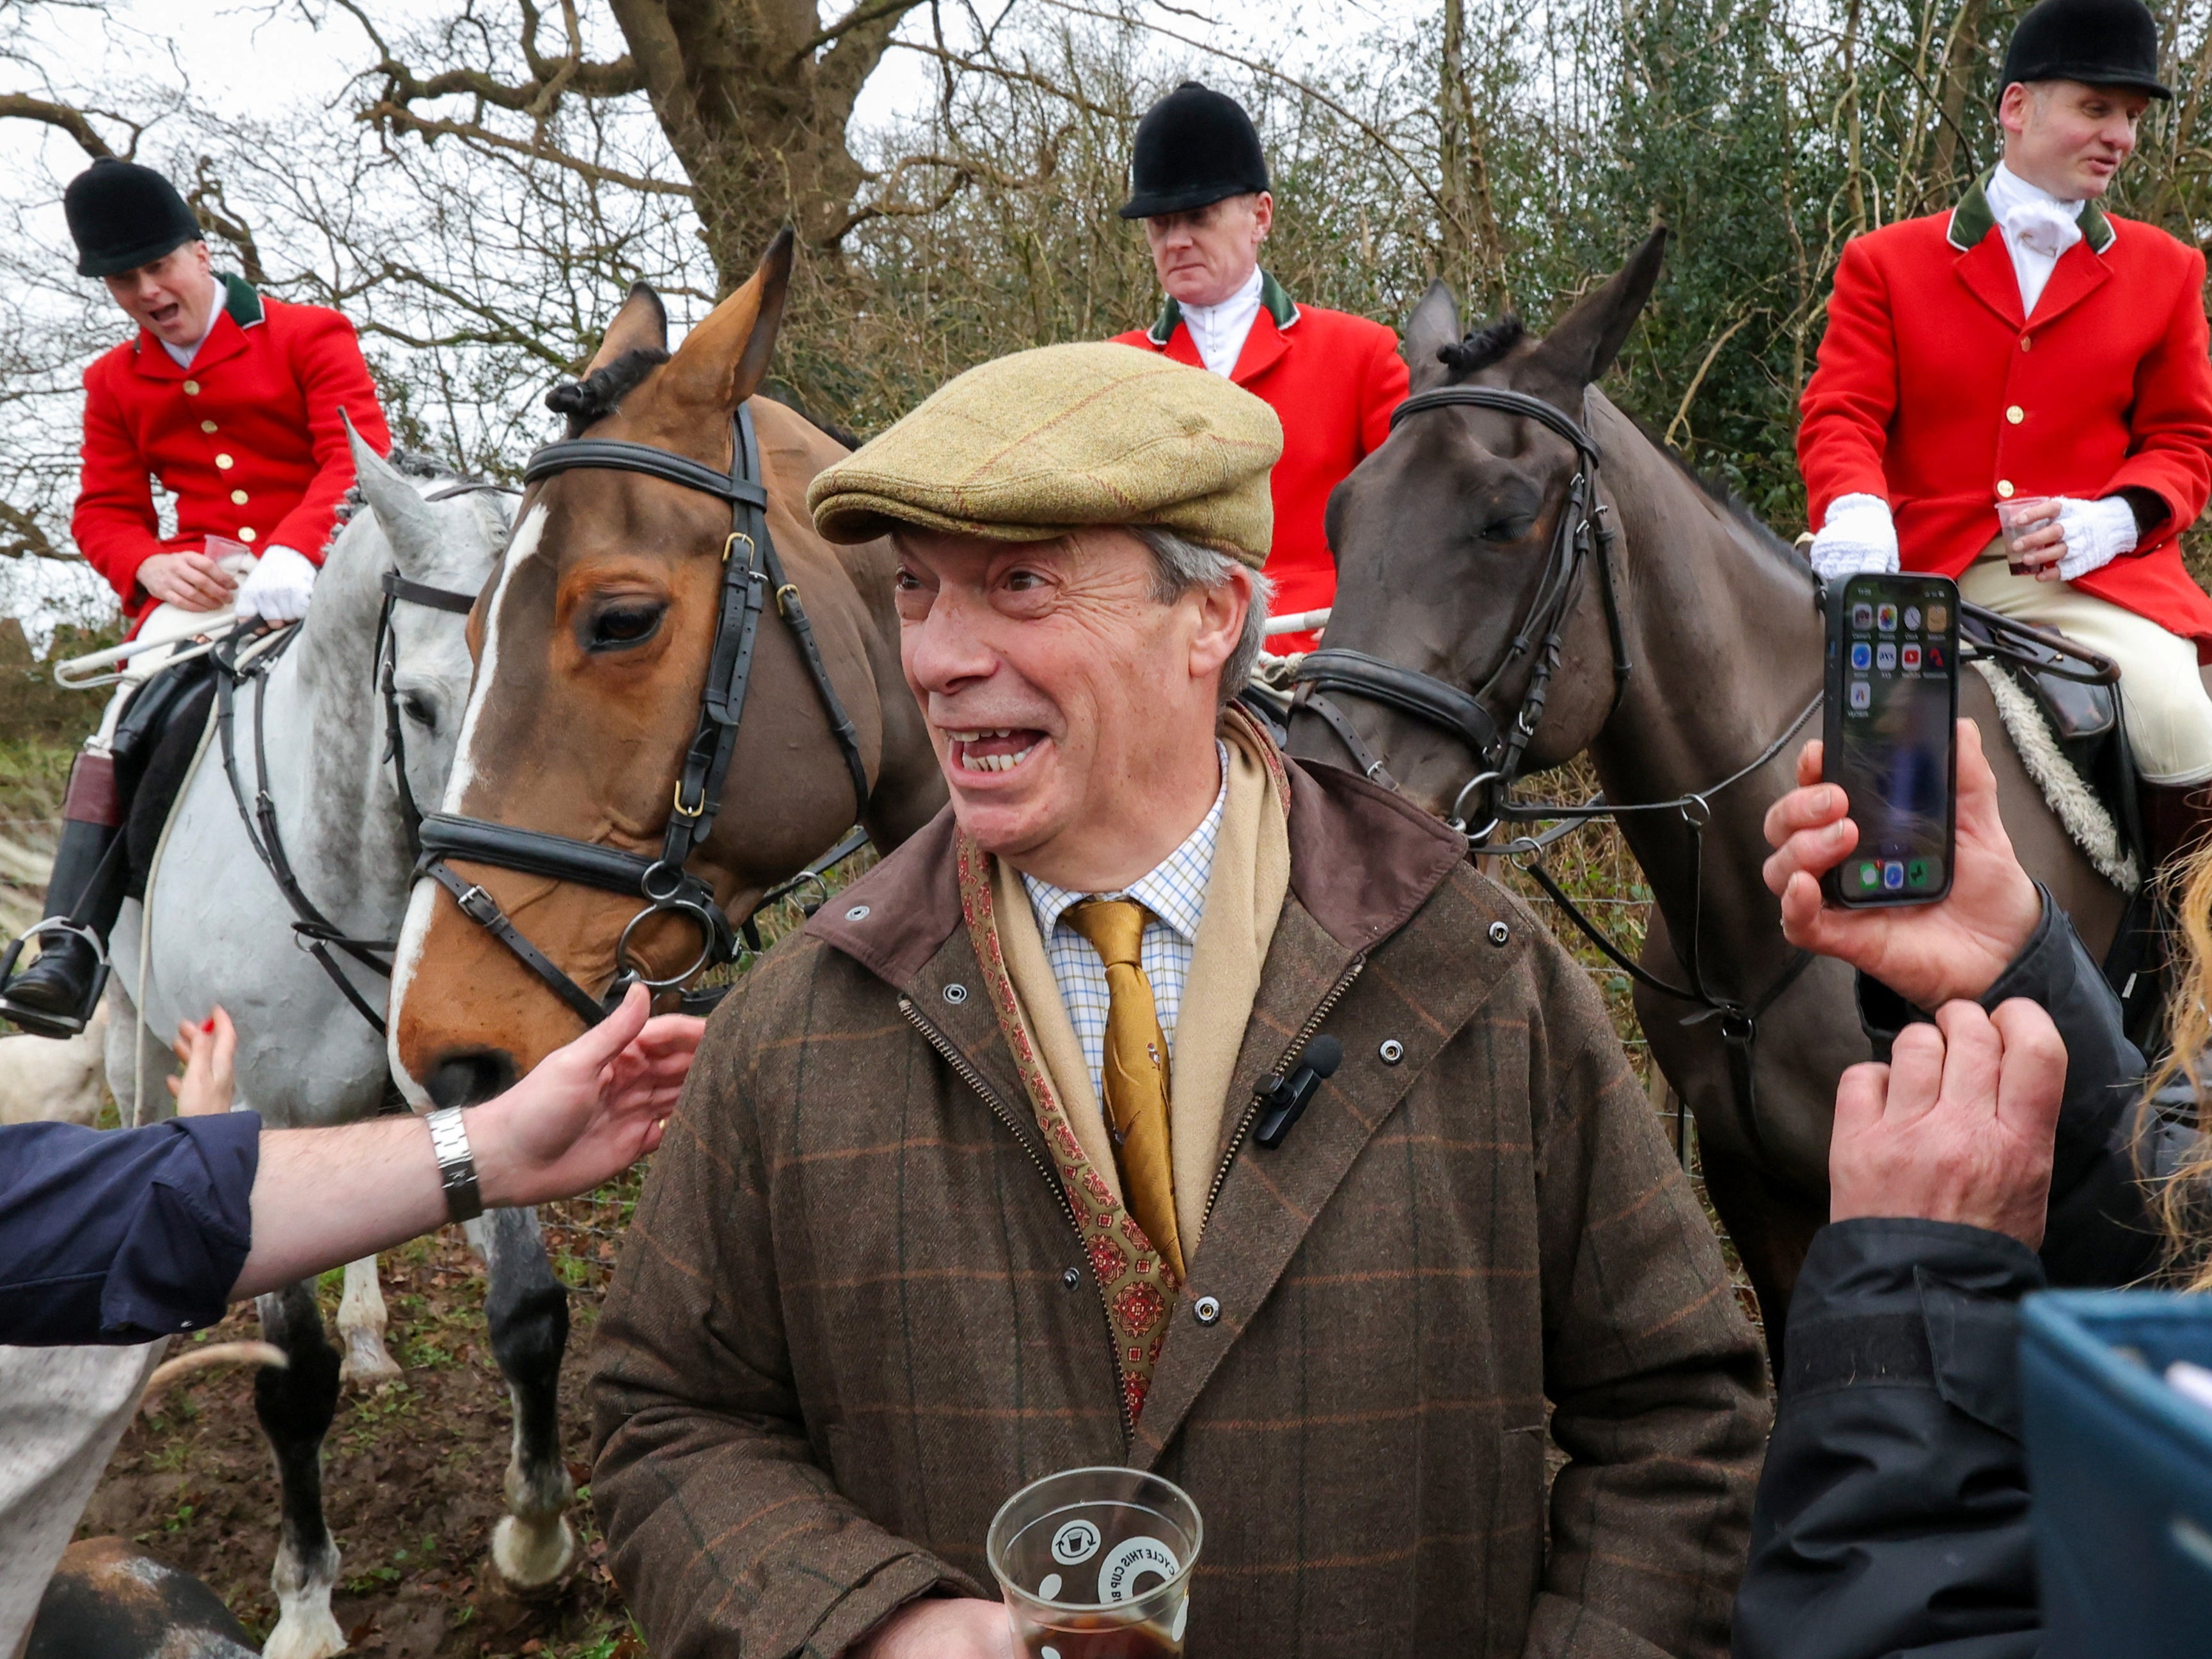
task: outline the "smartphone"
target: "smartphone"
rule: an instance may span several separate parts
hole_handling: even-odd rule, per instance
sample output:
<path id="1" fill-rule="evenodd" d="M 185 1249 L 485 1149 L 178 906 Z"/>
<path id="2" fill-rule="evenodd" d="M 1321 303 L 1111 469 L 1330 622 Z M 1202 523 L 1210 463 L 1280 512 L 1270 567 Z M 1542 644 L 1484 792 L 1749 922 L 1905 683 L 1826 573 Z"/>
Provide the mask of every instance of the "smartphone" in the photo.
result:
<path id="1" fill-rule="evenodd" d="M 1851 908 L 1923 904 L 1941 900 L 1950 889 L 1954 854 L 1959 598 L 1956 585 L 1946 577 L 1904 574 L 1856 575 L 1831 582 L 1826 595 L 1826 655 L 1823 776 L 1844 789 L 1859 838 L 1851 854 L 1823 879 L 1829 902 Z"/>

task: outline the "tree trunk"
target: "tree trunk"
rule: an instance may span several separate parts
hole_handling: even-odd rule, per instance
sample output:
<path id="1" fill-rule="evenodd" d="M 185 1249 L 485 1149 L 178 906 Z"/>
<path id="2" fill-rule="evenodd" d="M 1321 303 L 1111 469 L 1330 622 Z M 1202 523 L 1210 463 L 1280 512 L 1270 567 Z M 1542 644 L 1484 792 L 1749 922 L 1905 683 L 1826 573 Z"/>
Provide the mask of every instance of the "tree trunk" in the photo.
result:
<path id="1" fill-rule="evenodd" d="M 858 94 L 913 0 L 860 0 L 840 22 L 822 26 L 811 0 L 609 0 L 660 125 L 691 181 L 707 246 L 725 293 L 749 276 L 775 228 L 788 222 L 804 242 L 818 252 L 832 251 L 854 221 L 854 204 L 866 175 L 847 145 L 846 131 Z"/>

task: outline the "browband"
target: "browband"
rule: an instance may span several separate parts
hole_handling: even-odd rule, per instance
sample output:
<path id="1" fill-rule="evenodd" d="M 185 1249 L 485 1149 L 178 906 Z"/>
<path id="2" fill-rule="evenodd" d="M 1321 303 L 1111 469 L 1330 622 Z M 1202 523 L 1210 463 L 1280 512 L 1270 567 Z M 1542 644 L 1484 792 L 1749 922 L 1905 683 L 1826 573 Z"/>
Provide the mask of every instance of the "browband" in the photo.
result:
<path id="1" fill-rule="evenodd" d="M 392 599 L 457 614 L 467 615 L 473 608 L 477 596 L 412 581 L 400 575 L 396 570 L 386 569 L 381 579 L 382 592 Z"/>
<path id="2" fill-rule="evenodd" d="M 1394 409 L 1389 420 L 1392 429 L 1410 415 L 1449 406 L 1475 407 L 1521 415 L 1547 426 L 1586 456 L 1596 454 L 1595 445 L 1582 425 L 1549 403 L 1528 393 L 1501 387 L 1455 386 L 1440 387 L 1408 397 Z"/>
<path id="3" fill-rule="evenodd" d="M 650 476 L 727 501 L 764 509 L 769 502 L 764 484 L 750 478 L 742 478 L 693 459 L 648 446 L 616 440 L 578 439 L 554 442 L 534 451 L 523 471 L 526 484 L 568 469 L 590 468 L 633 471 Z"/>

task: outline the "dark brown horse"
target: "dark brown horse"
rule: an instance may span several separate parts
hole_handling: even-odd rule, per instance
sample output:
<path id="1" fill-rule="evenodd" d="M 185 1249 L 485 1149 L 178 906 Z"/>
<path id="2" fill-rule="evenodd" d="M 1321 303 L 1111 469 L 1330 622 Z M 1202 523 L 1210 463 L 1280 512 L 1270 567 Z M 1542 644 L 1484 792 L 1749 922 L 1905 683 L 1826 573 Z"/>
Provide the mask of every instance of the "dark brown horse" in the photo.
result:
<path id="1" fill-rule="evenodd" d="M 845 450 L 787 407 L 755 396 L 773 348 L 792 253 L 782 237 L 750 281 L 695 327 L 671 358 L 661 302 L 641 286 L 616 314 L 582 383 L 566 394 L 571 435 L 649 447 L 711 483 L 732 470 L 736 412 L 748 405 L 778 577 L 764 580 L 742 708 L 712 830 L 683 866 L 732 919 L 860 821 L 879 848 L 895 847 L 944 804 L 945 785 L 900 665 L 889 544 L 834 547 L 817 538 L 803 498 L 810 479 Z M 477 664 L 444 813 L 648 860 L 661 855 L 686 750 L 696 733 L 726 593 L 726 561 L 757 556 L 760 536 L 733 534 L 731 501 L 684 482 L 583 460 L 535 483 L 521 501 L 505 557 L 469 620 Z M 579 1033 L 582 1017 L 512 949 L 461 910 L 449 890 L 423 878 L 413 894 L 393 975 L 390 1028 L 393 1071 L 418 1105 L 483 1099 Z M 513 1583 L 539 1584 L 567 1569 L 574 1541 L 562 1514 L 570 1496 L 553 1413 L 566 1311 L 530 1214 L 501 1211 L 485 1218 L 493 1346 L 516 1396 L 518 1433 L 494 1561 Z M 445 860 L 459 882 L 478 888 L 580 998 L 599 999 L 616 976 L 619 940 L 644 906 L 639 896 L 454 854 Z M 651 980 L 677 979 L 702 948 L 697 919 L 663 911 L 635 929 L 627 960 Z M 862 795 L 830 720 L 833 703 L 848 720 Z M 803 609 L 828 686 L 811 672 L 796 625 Z"/>
<path id="2" fill-rule="evenodd" d="M 1773 747 L 1820 690 L 1823 630 L 1806 563 L 1743 510 L 1702 485 L 1684 465 L 1591 386 L 1612 362 L 1656 281 L 1663 232 L 1539 340 L 1499 325 L 1463 338 L 1452 293 L 1436 284 L 1410 319 L 1406 344 L 1414 394 L 1453 386 L 1504 387 L 1530 394 L 1586 427 L 1600 456 L 1598 495 L 1617 534 L 1611 555 L 1626 675 L 1618 672 L 1599 572 L 1589 571 L 1565 617 L 1561 653 L 1525 758 L 1531 773 L 1588 751 L 1611 804 L 1654 803 L 1711 791 L 1701 852 L 1682 810 L 1622 813 L 1620 827 L 1649 878 L 1656 902 L 1642 965 L 1674 985 L 1700 976 L 1714 998 L 1763 1009 L 1735 1077 L 1721 1018 L 1638 985 L 1635 1002 L 1656 1062 L 1695 1116 L 1710 1192 L 1766 1309 L 1784 1309 L 1811 1234 L 1826 1218 L 1826 1164 L 1835 1083 L 1847 1065 L 1868 1057 L 1847 969 L 1816 959 L 1798 972 L 1761 874 L 1764 811 L 1789 786 L 1802 736 L 1819 736 L 1818 711 L 1765 763 L 1717 793 L 1714 787 Z M 1470 693 L 1492 678 L 1533 605 L 1577 459 L 1572 444 L 1525 412 L 1447 404 L 1409 415 L 1334 495 L 1328 515 L 1340 580 L 1324 644 L 1380 658 Z M 2118 926 L 2124 901 L 2072 842 L 2018 759 L 1978 673 L 1961 676 L 1960 711 L 1976 720 L 2000 783 L 2004 819 L 2023 861 L 2069 912 L 2093 953 L 2102 953 Z M 1466 743 L 1437 724 L 1348 689 L 1325 693 L 1410 797 L 1446 813 L 1474 770 Z M 1294 750 L 1341 764 L 1346 744 L 1309 711 L 1293 720 Z M 1535 652 L 1524 650 L 1486 698 L 1503 720 L 1520 705 Z"/>

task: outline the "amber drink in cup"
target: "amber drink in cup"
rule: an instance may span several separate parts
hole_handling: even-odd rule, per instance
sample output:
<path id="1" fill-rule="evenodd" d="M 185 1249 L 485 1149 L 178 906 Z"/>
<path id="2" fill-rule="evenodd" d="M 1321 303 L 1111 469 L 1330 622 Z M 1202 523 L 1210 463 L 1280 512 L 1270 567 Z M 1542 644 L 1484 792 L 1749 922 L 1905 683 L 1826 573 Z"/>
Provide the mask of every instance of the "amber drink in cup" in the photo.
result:
<path id="1" fill-rule="evenodd" d="M 2035 575 L 2035 568 L 2021 563 L 2021 553 L 2018 544 L 2022 537 L 2045 526 L 2057 516 L 2058 504 L 2053 498 L 2033 497 L 2001 501 L 1996 507 L 2009 569 L 2015 575 Z"/>
<path id="2" fill-rule="evenodd" d="M 986 1553 L 1003 1593 L 1018 1647 L 1027 1659 L 1179 1659 L 1188 1613 L 1188 1589 L 1203 1536 L 1200 1517 L 1192 1499 L 1173 1483 L 1144 1472 L 1117 1466 L 1066 1470 L 1024 1486 L 1002 1506 L 988 1530 Z"/>

